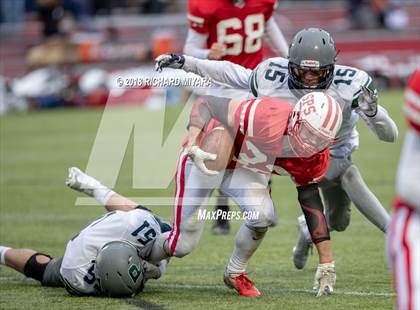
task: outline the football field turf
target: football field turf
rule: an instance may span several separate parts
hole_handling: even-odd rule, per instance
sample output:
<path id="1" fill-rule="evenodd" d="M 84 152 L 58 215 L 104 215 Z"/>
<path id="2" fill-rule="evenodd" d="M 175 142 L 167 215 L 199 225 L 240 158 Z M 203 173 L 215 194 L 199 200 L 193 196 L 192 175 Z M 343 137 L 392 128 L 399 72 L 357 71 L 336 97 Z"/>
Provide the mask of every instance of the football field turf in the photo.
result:
<path id="1" fill-rule="evenodd" d="M 222 277 L 225 265 L 231 253 L 234 235 L 239 226 L 240 221 L 232 221 L 233 231 L 229 236 L 215 236 L 210 233 L 211 222 L 206 223 L 206 228 L 198 248 L 191 254 L 181 259 L 173 258 L 163 279 L 148 282 L 145 291 L 132 300 L 88 297 L 70 297 L 63 288 L 45 288 L 4 266 L 0 267 L 0 309 L 11 309 L 218 309 L 392 309 L 394 301 L 391 281 L 384 253 L 384 234 L 371 224 L 352 205 L 352 221 L 345 232 L 332 234 L 337 276 L 336 294 L 316 299 L 311 289 L 317 261 L 316 250 L 310 258 L 305 269 L 296 271 L 291 260 L 291 251 L 297 236 L 296 219 L 300 212 L 294 187 L 288 177 L 275 177 L 273 181 L 273 198 L 276 204 L 280 224 L 268 232 L 264 241 L 250 262 L 248 272 L 262 293 L 261 298 L 256 299 L 239 297 L 223 285 Z M 55 256 L 62 255 L 67 241 L 93 219 L 104 213 L 99 206 L 74 206 L 77 194 L 65 187 L 64 182 L 69 166 L 86 167 L 102 114 L 101 110 L 74 110 L 35 111 L 24 115 L 11 115 L 0 118 L 0 163 L 0 245 L 15 247 L 28 247 Z M 395 145 L 378 141 L 362 121 L 359 122 L 360 148 L 354 155 L 354 161 L 360 169 L 367 183 L 389 211 L 394 193 L 395 173 L 405 130 L 401 109 L 403 97 L 401 91 L 383 91 L 380 99 L 398 125 L 400 132 L 399 140 Z M 129 147 L 115 189 L 127 196 L 152 196 L 156 191 L 137 190 L 132 188 L 131 179 L 132 153 Z M 153 211 L 172 221 L 172 207 L 152 206 Z M 144 110 L 144 114 L 152 120 L 156 112 Z M 172 186 L 164 194 L 172 196 Z"/>

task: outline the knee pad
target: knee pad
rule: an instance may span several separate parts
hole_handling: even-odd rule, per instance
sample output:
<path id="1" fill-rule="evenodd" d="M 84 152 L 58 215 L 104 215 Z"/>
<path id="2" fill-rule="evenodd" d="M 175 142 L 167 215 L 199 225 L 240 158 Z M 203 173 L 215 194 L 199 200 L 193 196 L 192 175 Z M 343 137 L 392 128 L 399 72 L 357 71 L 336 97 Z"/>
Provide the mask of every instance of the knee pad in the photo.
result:
<path id="1" fill-rule="evenodd" d="M 52 260 L 52 257 L 48 255 L 41 253 L 35 253 L 29 258 L 24 267 L 24 272 L 25 276 L 32 278 L 41 282 L 42 282 L 44 273 L 47 266 L 49 262 L 45 263 L 38 263 L 36 259 L 36 257 L 41 255 L 44 256 L 48 257 Z"/>

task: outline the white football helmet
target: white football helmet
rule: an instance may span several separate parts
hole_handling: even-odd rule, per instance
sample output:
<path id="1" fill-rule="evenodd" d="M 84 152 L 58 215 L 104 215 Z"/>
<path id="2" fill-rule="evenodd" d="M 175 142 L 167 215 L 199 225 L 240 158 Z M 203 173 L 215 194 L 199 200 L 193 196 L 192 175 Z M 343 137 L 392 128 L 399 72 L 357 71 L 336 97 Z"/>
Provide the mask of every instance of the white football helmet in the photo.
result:
<path id="1" fill-rule="evenodd" d="M 339 105 L 333 97 L 321 92 L 312 92 L 302 97 L 295 105 L 289 124 L 289 141 L 290 145 L 297 155 L 305 157 L 313 155 L 323 150 L 335 141 L 338 132 L 341 126 L 342 120 L 342 111 Z"/>

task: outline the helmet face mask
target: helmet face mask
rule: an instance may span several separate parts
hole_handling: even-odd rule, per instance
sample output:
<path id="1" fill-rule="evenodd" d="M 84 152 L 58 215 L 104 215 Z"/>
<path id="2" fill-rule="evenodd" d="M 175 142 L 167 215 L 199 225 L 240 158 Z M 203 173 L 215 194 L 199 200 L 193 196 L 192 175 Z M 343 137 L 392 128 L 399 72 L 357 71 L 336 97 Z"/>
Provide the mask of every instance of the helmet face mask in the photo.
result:
<path id="1" fill-rule="evenodd" d="M 292 40 L 289 49 L 289 87 L 294 90 L 303 95 L 309 90 L 319 90 L 326 89 L 331 85 L 334 74 L 334 67 L 336 60 L 336 50 L 334 42 L 329 33 L 319 28 L 309 28 L 299 31 Z"/>
<path id="2" fill-rule="evenodd" d="M 303 89 L 320 90 L 328 88 L 331 84 L 334 70 L 334 65 L 329 65 L 324 67 L 316 68 L 301 66 L 289 62 L 289 73 L 294 85 L 296 89 Z"/>
<path id="3" fill-rule="evenodd" d="M 329 145 L 335 141 L 335 139 L 327 136 L 322 133 L 318 131 L 314 128 L 306 121 L 299 119 L 294 125 L 289 135 L 289 143 L 293 151 L 298 155 L 302 157 L 309 157 L 326 149 Z"/>

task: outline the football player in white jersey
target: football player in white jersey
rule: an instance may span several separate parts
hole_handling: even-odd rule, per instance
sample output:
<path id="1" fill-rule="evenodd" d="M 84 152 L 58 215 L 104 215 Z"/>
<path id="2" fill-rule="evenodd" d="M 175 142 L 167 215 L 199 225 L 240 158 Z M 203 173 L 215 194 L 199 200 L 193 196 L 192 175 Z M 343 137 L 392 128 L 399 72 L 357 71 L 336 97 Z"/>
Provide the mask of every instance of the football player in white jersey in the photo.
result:
<path id="1" fill-rule="evenodd" d="M 171 230 L 171 226 L 163 221 L 149 210 L 103 186 L 99 181 L 85 174 L 77 168 L 71 167 L 66 182 L 67 186 L 97 199 L 108 211 L 104 216 L 92 222 L 71 239 L 68 243 L 63 257 L 57 259 L 30 249 L 16 249 L 0 246 L 0 263 L 8 266 L 24 274 L 41 282 L 43 286 L 65 287 L 70 294 L 77 295 L 133 296 L 142 290 L 145 280 L 152 278 L 158 279 L 165 271 L 167 261 L 149 263 L 145 259 L 148 255 L 152 242 L 159 234 Z"/>
<path id="2" fill-rule="evenodd" d="M 180 69 L 213 79 L 217 83 L 239 89 L 249 89 L 255 97 L 265 96 L 280 98 L 295 104 L 305 93 L 313 91 L 323 91 L 334 98 L 340 105 L 343 113 L 343 123 L 336 142 L 330 147 L 331 155 L 328 171 L 321 185 L 326 207 L 326 216 L 330 230 L 343 231 L 350 223 L 350 205 L 352 201 L 362 214 L 382 231 L 386 231 L 390 217 L 379 201 L 366 185 L 357 167 L 352 163 L 351 156 L 358 146 L 359 140 L 356 125 L 358 119 L 362 118 L 375 135 L 382 141 L 393 142 L 397 139 L 398 129 L 384 108 L 378 105 L 377 92 L 372 82 L 372 78 L 365 72 L 356 68 L 335 64 L 337 54 L 334 42 L 330 34 L 320 28 L 308 28 L 297 32 L 290 45 L 288 59 L 278 57 L 265 60 L 253 71 L 227 61 L 200 60 L 190 56 L 180 56 L 172 54 L 161 55 L 156 60 L 157 69 L 168 67 Z M 306 262 L 311 243 L 305 219 L 300 216 L 299 221 L 300 233 L 297 245 L 294 249 L 293 261 L 297 269 L 302 269 Z"/>

